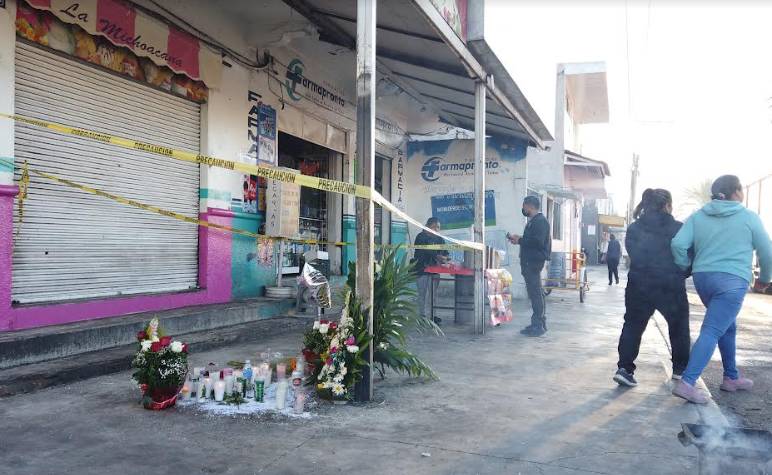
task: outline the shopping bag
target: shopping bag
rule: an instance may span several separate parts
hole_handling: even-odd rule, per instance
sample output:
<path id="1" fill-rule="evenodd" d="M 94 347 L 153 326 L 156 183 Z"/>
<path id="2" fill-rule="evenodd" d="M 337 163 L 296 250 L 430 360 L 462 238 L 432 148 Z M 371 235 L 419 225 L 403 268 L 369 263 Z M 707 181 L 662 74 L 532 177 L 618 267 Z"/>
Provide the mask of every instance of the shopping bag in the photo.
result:
<path id="1" fill-rule="evenodd" d="M 504 269 L 487 269 L 485 273 L 490 311 L 491 323 L 495 326 L 512 321 L 513 317 L 512 308 L 512 298 L 511 291 L 512 277 L 510 273 Z"/>

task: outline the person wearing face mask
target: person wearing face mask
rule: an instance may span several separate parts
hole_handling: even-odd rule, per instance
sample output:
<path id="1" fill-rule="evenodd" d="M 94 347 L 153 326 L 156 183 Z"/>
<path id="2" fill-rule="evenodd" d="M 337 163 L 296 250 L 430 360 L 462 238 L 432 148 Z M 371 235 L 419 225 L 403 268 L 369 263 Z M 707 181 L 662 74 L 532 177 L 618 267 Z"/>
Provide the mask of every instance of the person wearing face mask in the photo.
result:
<path id="1" fill-rule="evenodd" d="M 531 302 L 533 312 L 530 325 L 520 332 L 526 336 L 535 337 L 541 336 L 546 333 L 546 305 L 542 285 L 541 274 L 546 261 L 550 259 L 551 246 L 550 223 L 540 211 L 540 200 L 534 196 L 528 196 L 523 200 L 522 214 L 529 219 L 522 236 L 506 234 L 512 244 L 520 246 L 520 258 L 521 272 L 524 278 L 528 295 Z"/>
<path id="2" fill-rule="evenodd" d="M 684 269 L 692 264 L 694 283 L 700 298 L 707 309 L 699 336 L 692 349 L 688 364 L 679 383 L 673 390 L 673 395 L 683 398 L 692 403 L 707 404 L 708 398 L 694 386 L 718 346 L 723 363 L 724 377 L 719 389 L 726 391 L 750 390 L 753 386 L 753 381 L 742 376 L 736 365 L 736 320 L 751 282 L 753 251 L 757 253 L 761 267 L 759 282 L 769 283 L 772 278 L 772 244 L 759 216 L 743 206 L 744 194 L 740 180 L 734 175 L 725 175 L 718 178 L 712 185 L 712 201 L 691 216 L 672 241 L 671 246 L 676 264 Z M 687 252 L 693 245 L 694 249 L 693 263 Z"/>

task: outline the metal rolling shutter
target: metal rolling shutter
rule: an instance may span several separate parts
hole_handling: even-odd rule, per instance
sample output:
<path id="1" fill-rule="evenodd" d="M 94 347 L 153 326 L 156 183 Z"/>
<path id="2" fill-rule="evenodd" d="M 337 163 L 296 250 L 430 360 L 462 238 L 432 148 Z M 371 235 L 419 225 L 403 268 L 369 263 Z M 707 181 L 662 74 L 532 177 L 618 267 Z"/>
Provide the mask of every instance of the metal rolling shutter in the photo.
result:
<path id="1" fill-rule="evenodd" d="M 186 290 L 197 287 L 198 261 L 198 230 L 195 226 L 124 205 L 51 182 L 32 175 L 20 233 L 14 242 L 12 295 L 15 302 L 28 303 Z M 190 151 L 198 151 L 200 138 L 200 109 L 199 105 L 17 40 L 15 92 L 16 112 L 22 115 L 90 129 Z M 17 123 L 15 127 L 15 151 L 18 180 L 22 163 L 28 160 L 29 166 L 89 186 L 194 217 L 199 215 L 199 165 L 173 160 L 147 153 L 125 149 Z M 19 226 L 17 209 L 15 213 L 15 229 Z"/>

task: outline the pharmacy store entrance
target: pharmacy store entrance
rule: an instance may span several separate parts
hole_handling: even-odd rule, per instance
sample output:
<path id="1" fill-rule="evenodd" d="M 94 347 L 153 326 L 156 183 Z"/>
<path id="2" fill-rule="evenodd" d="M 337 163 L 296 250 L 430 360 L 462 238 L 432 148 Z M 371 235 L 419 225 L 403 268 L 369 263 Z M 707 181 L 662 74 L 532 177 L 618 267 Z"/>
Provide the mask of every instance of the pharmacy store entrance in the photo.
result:
<path id="1" fill-rule="evenodd" d="M 339 153 L 286 133 L 279 132 L 278 149 L 278 166 L 297 170 L 304 175 L 326 178 L 337 178 L 335 170 L 342 165 Z M 331 216 L 331 210 L 335 197 L 326 192 L 308 187 L 301 187 L 298 238 L 325 241 L 330 239 L 331 227 L 339 224 L 342 216 Z M 310 245 L 297 243 L 287 243 L 282 264 L 282 274 L 287 275 L 298 274 L 302 269 L 304 253 L 318 248 Z M 319 250 L 328 251 L 327 246 L 319 246 Z M 329 268 L 320 270 L 329 275 Z"/>

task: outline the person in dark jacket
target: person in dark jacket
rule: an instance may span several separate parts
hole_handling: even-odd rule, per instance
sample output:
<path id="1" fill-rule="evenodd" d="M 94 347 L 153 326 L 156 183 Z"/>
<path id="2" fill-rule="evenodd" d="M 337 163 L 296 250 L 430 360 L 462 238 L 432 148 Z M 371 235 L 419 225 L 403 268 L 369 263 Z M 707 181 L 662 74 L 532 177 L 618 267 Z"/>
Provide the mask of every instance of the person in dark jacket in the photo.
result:
<path id="1" fill-rule="evenodd" d="M 523 215 L 529 218 L 522 236 L 508 234 L 507 236 L 511 243 L 520 246 L 520 258 L 521 272 L 524 278 L 528 295 L 532 306 L 533 312 L 530 325 L 520 332 L 527 336 L 537 337 L 546 333 L 546 305 L 542 286 L 541 273 L 547 260 L 549 260 L 551 252 L 550 223 L 540 211 L 540 200 L 534 196 L 527 196 L 524 200 L 522 210 Z"/>
<path id="2" fill-rule="evenodd" d="M 690 347 L 689 308 L 685 284 L 688 274 L 676 265 L 671 250 L 671 241 L 683 225 L 672 217 L 672 195 L 665 189 L 647 189 L 643 194 L 642 200 L 634 212 L 635 222 L 628 227 L 625 244 L 631 263 L 625 295 L 626 311 L 618 348 L 619 356 L 618 369 L 613 379 L 620 385 L 636 386 L 637 382 L 634 376 L 635 366 L 634 362 L 638 355 L 642 336 L 653 313 L 658 310 L 667 321 L 672 352 L 673 379 L 679 379 L 689 360 Z"/>
<path id="3" fill-rule="evenodd" d="M 619 283 L 619 279 L 618 268 L 622 254 L 621 244 L 616 239 L 615 235 L 611 234 L 606 257 L 608 270 L 609 286 L 613 283 L 612 279 L 613 277 L 618 285 Z"/>
<path id="4" fill-rule="evenodd" d="M 426 249 L 416 248 L 414 255 L 414 269 L 417 275 L 418 305 L 420 315 L 428 319 L 431 314 L 431 293 L 435 292 L 440 281 L 433 280 L 431 275 L 424 270 L 428 267 L 443 264 L 449 260 L 449 254 L 447 250 Z M 432 245 L 442 245 L 446 243 L 442 237 L 424 230 L 415 239 L 415 246 Z M 438 233 L 441 228 L 439 219 L 435 217 L 430 217 L 426 223 L 426 227 Z M 436 324 L 441 322 L 440 317 L 434 317 L 433 320 Z"/>

